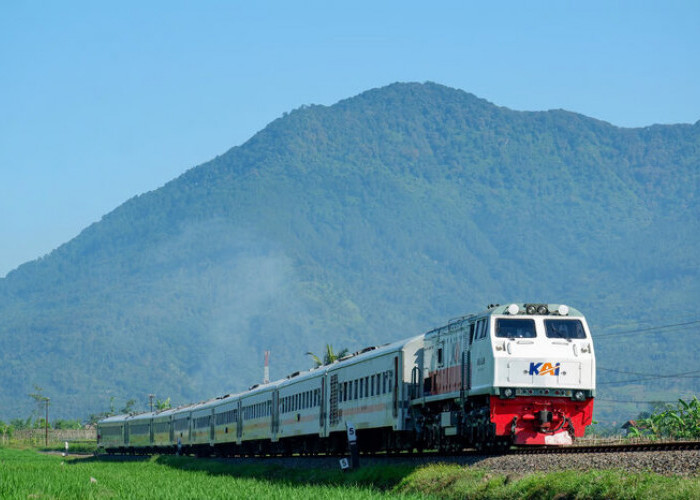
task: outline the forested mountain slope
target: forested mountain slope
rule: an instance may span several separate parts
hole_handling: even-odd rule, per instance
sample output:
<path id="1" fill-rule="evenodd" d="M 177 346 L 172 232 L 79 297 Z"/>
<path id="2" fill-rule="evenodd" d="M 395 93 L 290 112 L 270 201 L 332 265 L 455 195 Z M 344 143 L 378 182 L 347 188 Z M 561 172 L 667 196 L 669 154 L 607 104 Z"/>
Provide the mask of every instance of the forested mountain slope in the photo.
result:
<path id="1" fill-rule="evenodd" d="M 698 317 L 700 294 L 699 220 L 700 124 L 625 129 L 566 111 L 518 112 L 497 106 L 462 91 L 430 83 L 390 85 L 328 106 L 304 106 L 274 121 L 244 144 L 189 171 L 159 189 L 133 198 L 44 258 L 27 263 L 0 280 L 0 409 L 0 418 L 24 417 L 31 409 L 33 383 L 43 387 L 57 416 L 76 417 L 108 409 L 112 396 L 117 403 L 136 397 L 143 409 L 150 393 L 184 403 L 246 388 L 262 379 L 263 351 L 270 348 L 273 379 L 312 365 L 306 351 L 320 352 L 326 343 L 352 350 L 420 333 L 457 315 L 479 310 L 491 302 L 544 301 L 567 303 L 583 310 L 599 333 L 668 324 Z M 597 347 L 599 366 L 639 372 L 659 368 L 660 373 L 689 372 L 700 354 L 698 328 L 679 334 L 656 333 L 601 339 Z M 667 379 L 650 394 L 641 386 L 601 385 L 600 397 L 656 398 L 698 389 L 698 379 Z M 601 371 L 598 381 L 626 380 L 624 375 Z M 603 406 L 607 418 L 618 410 Z"/>

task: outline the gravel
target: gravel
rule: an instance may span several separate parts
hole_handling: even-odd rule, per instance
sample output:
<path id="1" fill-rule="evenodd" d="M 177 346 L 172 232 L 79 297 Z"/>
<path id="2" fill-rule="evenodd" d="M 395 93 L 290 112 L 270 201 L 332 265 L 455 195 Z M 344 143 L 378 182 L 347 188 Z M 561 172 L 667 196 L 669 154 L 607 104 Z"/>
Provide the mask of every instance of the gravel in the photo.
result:
<path id="1" fill-rule="evenodd" d="M 520 474 L 539 471 L 544 472 L 567 470 L 577 470 L 584 471 L 606 469 L 620 469 L 632 472 L 652 472 L 664 475 L 697 475 L 700 462 L 700 450 L 690 451 L 634 452 L 587 453 L 542 455 L 516 455 L 484 458 L 473 463 L 471 465 L 501 473 L 516 473 Z"/>
<path id="2" fill-rule="evenodd" d="M 568 470 L 577 470 L 584 471 L 606 469 L 620 469 L 632 472 L 652 472 L 665 475 L 699 476 L 700 451 L 696 450 L 682 451 L 625 452 L 525 455 L 484 456 L 472 455 L 441 457 L 360 457 L 361 467 L 370 467 L 376 465 L 422 465 L 434 463 L 456 463 L 465 466 L 488 470 L 496 473 L 524 475 L 534 472 L 548 472 Z M 292 457 L 290 458 L 272 458 L 258 459 L 254 458 L 226 459 L 228 463 L 256 463 L 295 468 L 339 468 L 339 458 L 323 457 Z"/>

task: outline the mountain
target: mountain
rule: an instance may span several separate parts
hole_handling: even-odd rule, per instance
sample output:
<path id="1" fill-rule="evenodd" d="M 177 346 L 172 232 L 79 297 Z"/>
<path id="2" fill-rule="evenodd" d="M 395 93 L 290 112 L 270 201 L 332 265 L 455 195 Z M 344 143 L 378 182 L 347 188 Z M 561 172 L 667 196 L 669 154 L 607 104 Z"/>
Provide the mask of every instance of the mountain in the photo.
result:
<path id="1" fill-rule="evenodd" d="M 305 352 L 321 352 L 325 343 L 352 350 L 421 333 L 456 316 L 483 309 L 489 303 L 520 301 L 565 302 L 585 312 L 596 333 L 622 332 L 697 319 L 700 296 L 699 219 L 700 123 L 625 129 L 568 111 L 519 112 L 499 107 L 470 94 L 433 83 L 400 83 L 369 91 L 331 106 L 304 106 L 278 118 L 244 144 L 190 170 L 159 189 L 132 198 L 44 258 L 24 264 L 0 280 L 0 418 L 24 417 L 34 408 L 28 395 L 37 384 L 50 399 L 55 417 L 81 418 L 134 398 L 143 410 L 150 394 L 181 404 L 244 389 L 262 379 L 263 350 L 271 350 L 272 378 L 314 365 Z M 643 331 L 636 335 L 602 336 L 597 344 L 600 390 L 599 415 L 613 422 L 621 409 L 612 399 L 668 399 L 669 395 L 699 392 L 698 378 L 662 378 L 655 385 L 607 383 L 636 378 L 613 370 L 655 375 L 691 371 L 700 353 L 697 324 L 686 331 Z"/>

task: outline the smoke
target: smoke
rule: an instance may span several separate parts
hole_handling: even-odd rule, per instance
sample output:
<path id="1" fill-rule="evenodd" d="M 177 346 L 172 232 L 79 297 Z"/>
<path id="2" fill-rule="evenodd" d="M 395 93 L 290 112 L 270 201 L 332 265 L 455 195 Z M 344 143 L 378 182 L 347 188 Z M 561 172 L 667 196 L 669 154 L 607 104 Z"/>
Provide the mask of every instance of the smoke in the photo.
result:
<path id="1" fill-rule="evenodd" d="M 191 347 L 181 354 L 187 358 L 181 360 L 186 380 L 182 392 L 194 394 L 196 398 L 204 399 L 232 392 L 237 392 L 263 380 L 263 351 L 271 349 L 271 377 L 279 376 L 279 369 L 290 365 L 289 346 L 278 343 L 280 329 L 303 331 L 302 322 L 308 307 L 298 289 L 294 263 L 276 243 L 262 238 L 254 228 L 243 227 L 220 217 L 183 227 L 176 237 L 159 247 L 155 253 L 155 265 L 168 274 L 168 303 L 173 304 L 172 316 L 181 318 L 189 327 L 183 338 L 173 339 Z"/>

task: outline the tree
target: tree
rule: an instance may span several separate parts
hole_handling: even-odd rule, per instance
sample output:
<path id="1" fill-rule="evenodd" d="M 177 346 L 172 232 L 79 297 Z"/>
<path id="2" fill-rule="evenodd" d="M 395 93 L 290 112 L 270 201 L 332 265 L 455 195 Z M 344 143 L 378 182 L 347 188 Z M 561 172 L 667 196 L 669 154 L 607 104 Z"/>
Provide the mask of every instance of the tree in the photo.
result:
<path id="1" fill-rule="evenodd" d="M 10 421 L 10 426 L 14 429 L 18 430 L 27 429 L 31 427 L 32 416 L 31 418 L 31 416 L 26 419 L 26 420 L 19 418 L 14 419 Z"/>
<path id="2" fill-rule="evenodd" d="M 161 411 L 166 410 L 172 408 L 170 398 L 169 396 L 166 400 L 162 400 L 158 399 L 156 402 L 156 409 L 157 411 Z"/>
<path id="3" fill-rule="evenodd" d="M 35 393 L 30 393 L 29 396 L 33 398 L 38 405 L 42 405 L 45 412 L 45 417 L 40 418 L 37 420 L 35 422 L 34 428 L 41 428 L 42 424 L 45 431 L 45 445 L 48 445 L 48 433 L 49 423 L 48 416 L 49 404 L 50 398 L 43 395 L 43 389 L 34 383 Z"/>
<path id="4" fill-rule="evenodd" d="M 42 410 L 44 409 L 44 405 L 46 405 L 49 398 L 43 395 L 43 390 L 39 385 L 34 384 L 34 393 L 30 393 L 29 396 L 34 399 L 37 404 L 37 408 L 32 413 L 34 415 L 37 409 Z M 39 411 L 39 415 L 43 412 Z"/>
<path id="5" fill-rule="evenodd" d="M 120 410 L 120 413 L 123 414 L 131 413 L 134 411 L 134 407 L 136 403 L 136 399 L 129 399 L 126 403 L 124 407 Z"/>
<path id="6" fill-rule="evenodd" d="M 61 419 L 53 421 L 53 429 L 80 429 L 83 427 L 80 420 L 76 419 L 72 420 Z"/>
<path id="7" fill-rule="evenodd" d="M 3 445 L 7 442 L 5 441 L 12 436 L 13 428 L 11 424 L 8 424 L 3 421 L 0 420 L 0 433 L 2 433 L 2 443 Z"/>
<path id="8" fill-rule="evenodd" d="M 322 361 L 320 357 L 310 352 L 305 353 L 312 357 L 316 367 L 332 364 L 334 362 L 346 356 L 350 351 L 346 348 L 340 350 L 336 355 L 331 344 L 326 344 L 326 348 Z"/>

